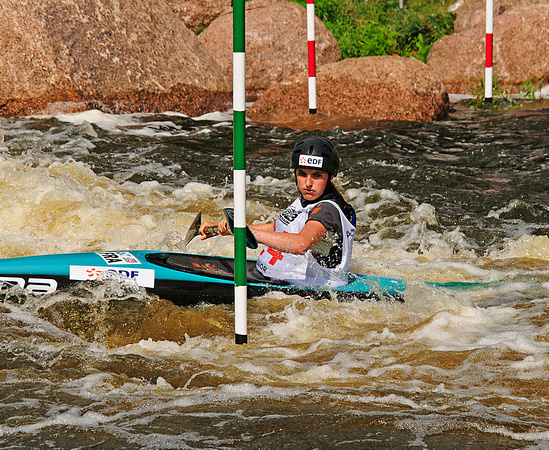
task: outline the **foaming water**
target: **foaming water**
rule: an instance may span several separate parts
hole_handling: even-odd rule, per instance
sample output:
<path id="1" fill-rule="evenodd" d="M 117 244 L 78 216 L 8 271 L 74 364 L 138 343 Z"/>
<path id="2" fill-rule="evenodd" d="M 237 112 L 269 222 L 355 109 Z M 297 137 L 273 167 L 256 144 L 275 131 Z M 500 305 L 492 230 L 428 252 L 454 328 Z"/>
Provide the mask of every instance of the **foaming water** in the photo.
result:
<path id="1" fill-rule="evenodd" d="M 2 397 L 0 440 L 3 446 L 194 448 L 254 448 L 282 446 L 326 448 L 457 448 L 544 448 L 549 440 L 547 417 L 549 257 L 547 230 L 547 109 L 540 103 L 536 109 L 496 113 L 464 111 L 441 123 L 379 124 L 367 130 L 348 132 L 336 129 L 320 133 L 335 142 L 343 162 L 338 186 L 355 207 L 359 221 L 351 270 L 403 278 L 407 285 L 404 303 L 321 300 L 275 294 L 248 301 L 248 345 L 234 345 L 234 306 L 205 304 L 183 309 L 122 280 L 102 280 L 36 298 L 17 288 L 10 289 L 0 309 L 0 390 Z M 119 116 L 90 111 L 76 114 L 0 121 L 0 193 L 2 204 L 0 255 L 4 257 L 50 253 L 128 249 L 156 249 L 230 256 L 233 238 L 194 239 L 186 248 L 182 240 L 198 210 L 208 219 L 220 219 L 220 209 L 232 203 L 232 127 L 229 113 L 218 113 L 194 119 L 177 114 Z M 296 193 L 288 155 L 294 143 L 309 133 L 251 125 L 247 126 L 248 222 L 272 221 Z"/>

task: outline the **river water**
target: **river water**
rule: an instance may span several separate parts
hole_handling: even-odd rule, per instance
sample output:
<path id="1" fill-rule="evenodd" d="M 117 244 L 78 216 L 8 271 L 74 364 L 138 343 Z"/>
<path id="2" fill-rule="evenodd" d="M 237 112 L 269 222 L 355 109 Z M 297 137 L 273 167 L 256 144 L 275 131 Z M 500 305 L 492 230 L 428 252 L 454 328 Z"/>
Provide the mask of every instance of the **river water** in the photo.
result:
<path id="1" fill-rule="evenodd" d="M 403 278 L 407 284 L 404 303 L 314 300 L 277 294 L 248 301 L 248 345 L 234 345 L 233 305 L 211 305 L 183 308 L 114 281 L 80 285 L 71 290 L 38 297 L 10 290 L 0 307 L 0 446 L 14 448 L 437 448 L 545 448 L 549 447 L 549 132 L 549 103 L 539 102 L 508 110 L 474 110 L 457 103 L 449 119 L 433 123 L 375 123 L 360 131 L 329 130 L 318 133 L 334 141 L 342 159 L 339 187 L 355 207 L 359 221 L 351 270 Z M 198 210 L 208 219 L 220 219 L 220 209 L 232 203 L 232 127 L 229 113 L 218 113 L 192 119 L 178 114 L 117 116 L 91 111 L 77 114 L 0 120 L 1 257 L 99 250 L 155 249 L 231 256 L 232 238 L 194 239 L 186 249 L 182 239 Z M 274 219 L 297 191 L 288 164 L 293 143 L 311 133 L 251 125 L 247 129 L 248 223 Z M 424 281 L 495 282 L 460 290 L 434 287 Z"/>

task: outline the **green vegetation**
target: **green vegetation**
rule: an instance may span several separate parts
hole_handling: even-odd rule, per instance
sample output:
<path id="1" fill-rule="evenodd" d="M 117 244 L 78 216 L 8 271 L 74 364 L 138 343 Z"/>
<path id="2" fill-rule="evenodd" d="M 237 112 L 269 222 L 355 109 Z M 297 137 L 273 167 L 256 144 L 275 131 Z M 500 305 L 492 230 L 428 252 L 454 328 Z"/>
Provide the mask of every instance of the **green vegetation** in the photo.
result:
<path id="1" fill-rule="evenodd" d="M 521 84 L 519 90 L 525 97 L 525 98 L 533 100 L 537 91 L 538 92 L 543 88 L 544 82 L 549 78 L 549 72 L 538 80 L 534 80 L 529 77 Z"/>
<path id="2" fill-rule="evenodd" d="M 455 14 L 446 10 L 453 0 L 404 0 L 404 8 L 400 9 L 398 0 L 315 0 L 315 13 L 332 33 L 338 42 L 343 60 L 347 58 L 393 54 L 406 57 L 413 56 L 424 62 L 434 42 L 443 36 L 453 33 Z M 306 8 L 306 0 L 290 0 L 297 2 Z"/>
<path id="3" fill-rule="evenodd" d="M 479 74 L 468 84 L 467 89 L 474 97 L 474 98 L 465 102 L 466 105 L 472 107 L 477 108 L 491 109 L 505 107 L 512 103 L 511 99 L 507 97 L 507 93 L 500 83 L 499 76 L 494 72 L 492 82 L 492 87 L 493 101 L 490 103 L 485 103 L 485 81 L 484 74 Z"/>
<path id="4" fill-rule="evenodd" d="M 467 90 L 475 97 L 464 102 L 466 105 L 474 108 L 493 109 L 513 108 L 522 106 L 522 100 L 536 100 L 536 95 L 542 88 L 545 81 L 549 76 L 549 72 L 538 80 L 532 80 L 532 78 L 528 78 L 521 83 L 503 85 L 500 80 L 498 74 L 494 72 L 492 83 L 493 102 L 489 103 L 485 103 L 485 83 L 484 74 L 477 75 L 467 86 Z"/>

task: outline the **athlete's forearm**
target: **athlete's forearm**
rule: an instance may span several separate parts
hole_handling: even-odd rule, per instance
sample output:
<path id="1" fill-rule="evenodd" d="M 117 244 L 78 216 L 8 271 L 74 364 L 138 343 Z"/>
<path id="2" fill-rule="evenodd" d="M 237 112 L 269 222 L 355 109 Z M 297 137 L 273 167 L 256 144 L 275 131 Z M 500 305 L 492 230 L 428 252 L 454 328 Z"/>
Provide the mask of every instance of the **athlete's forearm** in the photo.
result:
<path id="1" fill-rule="evenodd" d="M 299 254 L 305 253 L 308 249 L 308 247 L 302 243 L 297 234 L 285 233 L 278 233 L 270 231 L 254 230 L 253 232 L 256 239 L 260 244 L 266 245 L 272 248 L 286 253 Z"/>
<path id="2" fill-rule="evenodd" d="M 324 238 L 325 234 L 325 229 L 323 225 L 318 222 L 310 221 L 298 234 L 290 233 L 279 233 L 262 229 L 252 229 L 254 235 L 259 243 L 266 245 L 276 250 L 288 253 L 297 254 L 303 254 L 315 244 Z"/>
<path id="3" fill-rule="evenodd" d="M 268 223 L 264 224 L 257 224 L 249 225 L 249 227 L 253 232 L 258 231 L 265 231 L 270 232 L 274 231 L 274 223 Z"/>

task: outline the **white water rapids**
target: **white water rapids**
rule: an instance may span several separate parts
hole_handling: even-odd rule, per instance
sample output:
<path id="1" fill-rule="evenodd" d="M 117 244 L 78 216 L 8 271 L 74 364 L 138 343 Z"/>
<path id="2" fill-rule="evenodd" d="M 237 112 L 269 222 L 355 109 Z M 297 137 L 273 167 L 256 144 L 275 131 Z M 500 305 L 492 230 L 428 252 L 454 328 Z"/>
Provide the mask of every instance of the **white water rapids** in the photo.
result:
<path id="1" fill-rule="evenodd" d="M 338 146 L 342 160 L 341 189 L 357 210 L 359 224 L 351 270 L 403 278 L 408 286 L 405 303 L 317 301 L 278 294 L 249 300 L 249 345 L 234 345 L 232 305 L 182 307 L 113 282 L 83 284 L 72 290 L 39 297 L 10 291 L 0 308 L 0 444 L 14 448 L 402 448 L 546 448 L 549 444 L 549 336 L 549 250 L 546 175 L 549 152 L 549 114 L 543 103 L 532 110 L 491 113 L 463 110 L 447 121 L 436 124 L 374 124 L 370 130 L 322 132 Z M 186 249 L 182 239 L 199 209 L 206 218 L 219 219 L 221 208 L 231 203 L 231 127 L 228 113 L 190 119 L 175 114 L 116 116 L 90 111 L 78 114 L 44 118 L 0 119 L 0 202 L 0 257 L 84 251 L 147 249 L 232 255 L 232 238 L 194 239 Z M 288 165 L 290 147 L 307 133 L 249 125 L 248 222 L 272 221 L 296 192 Z M 437 288 L 424 282 L 497 282 L 461 290 Z"/>

